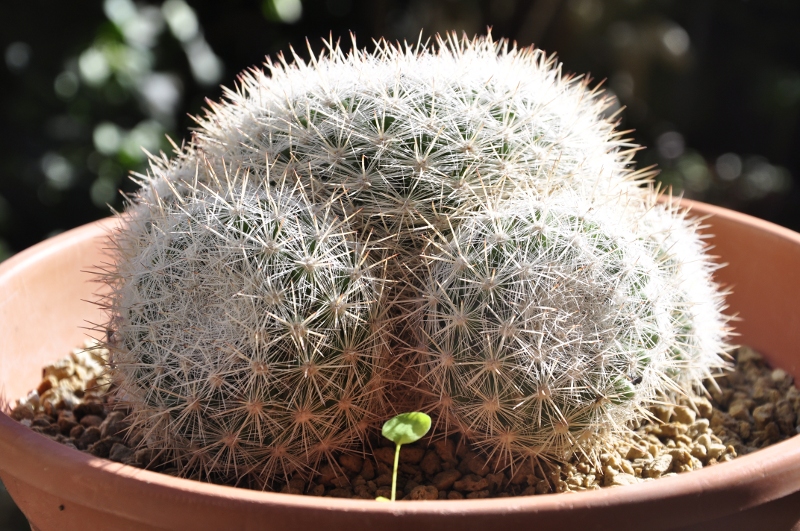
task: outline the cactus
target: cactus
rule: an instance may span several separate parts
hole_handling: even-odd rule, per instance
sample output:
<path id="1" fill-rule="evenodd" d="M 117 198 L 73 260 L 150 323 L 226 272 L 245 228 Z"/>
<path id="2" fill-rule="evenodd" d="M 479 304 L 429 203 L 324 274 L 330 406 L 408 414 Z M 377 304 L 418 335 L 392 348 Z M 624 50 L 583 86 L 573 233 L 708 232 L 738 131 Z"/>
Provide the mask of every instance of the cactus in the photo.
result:
<path id="1" fill-rule="evenodd" d="M 435 45 L 395 46 L 379 40 L 372 53 L 356 50 L 346 55 L 339 46 L 329 42 L 327 51 L 305 63 L 296 56 L 291 64 L 283 58 L 267 64 L 267 73 L 253 69 L 240 77 L 237 89 L 226 91 L 226 101 L 213 105 L 202 119 L 187 158 L 203 156 L 221 173 L 225 166 L 241 167 L 265 182 L 272 182 L 284 175 L 297 176 L 313 200 L 327 202 L 332 194 L 342 195 L 340 215 L 349 217 L 359 239 L 379 242 L 392 283 L 388 311 L 395 319 L 396 351 L 417 343 L 415 331 L 406 321 L 419 294 L 422 262 L 419 255 L 432 231 L 446 232 L 463 213 L 479 210 L 486 199 L 505 199 L 521 192 L 543 195 L 562 189 L 602 197 L 629 196 L 642 204 L 648 192 L 641 185 L 649 173 L 631 168 L 632 145 L 614 130 L 613 120 L 603 114 L 610 102 L 585 79 L 563 75 L 555 58 L 535 49 L 520 49 L 487 36 L 470 40 L 452 35 L 437 39 Z M 187 170 L 183 160 L 153 168 L 154 182 L 166 182 Z"/>
<path id="2" fill-rule="evenodd" d="M 677 392 L 689 393 L 712 368 L 719 367 L 720 336 L 702 356 L 699 351 L 710 346 L 674 318 L 680 316 L 699 326 L 720 323 L 696 321 L 702 311 L 720 315 L 716 305 L 705 307 L 698 313 L 686 307 L 688 283 L 676 295 L 670 282 L 687 282 L 686 272 L 700 273 L 693 286 L 708 280 L 707 262 L 701 260 L 696 267 L 686 264 L 687 256 L 673 255 L 671 264 L 659 255 L 676 236 L 668 229 L 660 242 L 632 231 L 625 210 L 608 204 L 599 208 L 584 198 L 569 196 L 510 201 L 463 219 L 450 236 L 433 239 L 426 255 L 428 272 L 417 319 L 425 337 L 420 349 L 424 385 L 435 399 L 437 409 L 443 413 L 439 421 L 451 424 L 487 453 L 505 463 L 532 456 L 564 458 L 577 449 L 589 452 L 599 441 L 615 437 L 653 403 Z M 673 212 L 660 209 L 672 221 Z M 718 326 L 710 334 L 724 330 Z"/>
<path id="3" fill-rule="evenodd" d="M 675 331 L 675 341 L 671 349 L 671 355 L 676 365 L 672 375 L 682 392 L 702 391 L 701 382 L 712 377 L 727 365 L 724 359 L 729 334 L 728 317 L 723 315 L 725 292 L 712 279 L 713 272 L 719 268 L 705 253 L 706 245 L 698 233 L 702 221 L 687 218 L 688 212 L 670 200 L 651 207 L 642 219 L 641 229 L 644 238 L 652 248 L 663 277 L 667 283 L 667 290 L 674 299 L 671 318 Z"/>
<path id="4" fill-rule="evenodd" d="M 241 178 L 229 179 L 225 193 L 184 184 L 192 193 L 130 205 L 125 228 L 114 235 L 115 269 L 105 281 L 113 288 L 109 300 L 113 375 L 120 389 L 118 399 L 131 407 L 135 424 L 147 434 L 150 446 L 167 451 L 184 474 L 219 480 L 267 480 L 277 474 L 308 470 L 334 451 L 351 449 L 383 405 L 381 391 L 388 358 L 379 313 L 383 287 L 361 246 L 354 242 L 345 222 L 333 218 L 328 207 L 309 204 L 300 192 L 264 188 Z"/>
<path id="5" fill-rule="evenodd" d="M 298 58 L 267 63 L 268 74 L 254 69 L 240 77 L 237 91 L 227 91 L 227 102 L 215 104 L 201 121 L 195 147 L 211 160 L 232 162 L 265 179 L 302 167 L 300 177 L 315 198 L 325 201 L 332 193 L 343 193 L 357 231 L 398 243 L 391 251 L 408 256 L 424 246 L 424 229 L 432 225 L 445 230 L 449 213 L 471 208 L 480 196 L 507 197 L 524 188 L 544 193 L 556 187 L 610 193 L 639 193 L 636 180 L 643 175 L 630 170 L 631 147 L 602 115 L 609 103 L 601 94 L 588 88 L 588 81 L 561 75 L 560 66 L 540 49 L 520 49 L 488 37 L 466 40 L 453 36 L 437 40 L 436 47 L 417 46 L 399 47 L 380 41 L 372 54 L 357 50 L 347 55 L 330 42 L 327 53 L 313 58 L 308 65 Z"/>
<path id="6" fill-rule="evenodd" d="M 577 450 L 589 452 L 628 429 L 631 422 L 642 419 L 648 406 L 702 389 L 702 381 L 725 367 L 726 318 L 722 314 L 722 297 L 710 276 L 715 268 L 703 253 L 704 246 L 696 234 L 697 222 L 688 222 L 678 207 L 655 205 L 636 220 L 620 205 L 594 203 L 590 198 L 564 195 L 506 201 L 465 217 L 450 234 L 431 239 L 426 256 L 427 272 L 416 320 L 420 333 L 417 363 L 423 367 L 418 387 L 433 397 L 442 423 L 453 426 L 500 463 L 508 464 L 532 456 L 562 459 Z"/>
<path id="7" fill-rule="evenodd" d="M 111 287 L 109 333 L 120 397 L 130 403 L 151 444 L 169 451 L 185 473 L 208 478 L 253 478 L 265 486 L 276 473 L 306 470 L 336 450 L 351 448 L 391 402 L 412 405 L 422 393 L 436 398 L 431 408 L 442 431 L 458 429 L 487 452 L 509 462 L 530 454 L 558 458 L 620 433 L 655 401 L 699 390 L 702 380 L 720 368 L 728 329 L 697 227 L 677 207 L 656 205 L 647 169 L 635 171 L 630 162 L 635 149 L 603 114 L 609 102 L 581 78 L 562 76 L 559 65 L 539 49 L 521 50 L 490 37 L 463 39 L 450 36 L 428 45 L 400 47 L 377 41 L 374 52 L 344 53 L 337 44 L 309 62 L 280 60 L 244 74 L 222 102 L 211 105 L 191 141 L 171 159 L 155 157 L 138 193 L 130 199 L 125 226 L 113 236 L 115 266 L 105 279 Z M 402 376 L 409 380 L 410 395 L 387 390 Z"/>

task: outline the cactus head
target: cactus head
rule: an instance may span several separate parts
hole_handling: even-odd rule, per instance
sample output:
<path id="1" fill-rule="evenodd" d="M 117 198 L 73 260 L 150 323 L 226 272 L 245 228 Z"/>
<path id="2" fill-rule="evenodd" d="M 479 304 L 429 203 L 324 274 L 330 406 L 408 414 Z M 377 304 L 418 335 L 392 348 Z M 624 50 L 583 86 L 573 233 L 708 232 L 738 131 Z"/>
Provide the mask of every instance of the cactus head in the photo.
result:
<path id="1" fill-rule="evenodd" d="M 230 182 L 224 193 L 183 183 L 192 193 L 131 205 L 124 230 L 113 235 L 116 270 L 109 279 L 113 373 L 120 386 L 120 399 L 127 403 L 153 447 L 167 450 L 184 473 L 220 480 L 269 479 L 276 473 L 303 471 L 334 451 L 352 448 L 382 404 L 381 391 L 387 358 L 379 317 L 382 281 L 375 279 L 363 247 L 352 240 L 349 229 L 324 206 L 313 208 L 301 194 L 250 185 L 241 179 Z"/>
<path id="2" fill-rule="evenodd" d="M 559 63 L 539 49 L 520 49 L 489 37 L 462 40 L 453 35 L 435 40 L 436 44 L 400 47 L 379 40 L 373 53 L 356 50 L 347 55 L 336 44 L 307 64 L 295 55 L 293 64 L 282 61 L 267 63 L 268 73 L 253 69 L 240 78 L 238 90 L 226 92 L 228 101 L 212 107 L 200 124 L 196 145 L 212 160 L 233 162 L 268 181 L 267 165 L 275 176 L 296 168 L 304 169 L 299 175 L 315 198 L 325 201 L 332 194 L 343 194 L 343 207 L 352 214 L 355 230 L 395 244 L 392 252 L 408 258 L 422 248 L 429 225 L 445 231 L 451 214 L 476 207 L 475 196 L 509 197 L 523 188 L 544 194 L 559 189 L 612 193 L 639 193 L 631 168 L 629 147 L 602 113 L 610 102 L 580 79 L 562 75 Z"/>
<path id="3" fill-rule="evenodd" d="M 428 253 L 428 277 L 418 318 L 425 337 L 421 351 L 425 383 L 447 420 L 490 454 L 510 460 L 532 455 L 562 458 L 577 448 L 590 448 L 593 442 L 620 432 L 630 420 L 636 418 L 667 384 L 674 364 L 668 353 L 674 332 L 669 318 L 670 298 L 663 294 L 667 287 L 646 245 L 622 229 L 613 209 L 595 209 L 590 203 L 571 196 L 568 200 L 552 198 L 505 203 L 499 210 L 488 209 L 461 222 L 449 238 L 433 242 Z"/>

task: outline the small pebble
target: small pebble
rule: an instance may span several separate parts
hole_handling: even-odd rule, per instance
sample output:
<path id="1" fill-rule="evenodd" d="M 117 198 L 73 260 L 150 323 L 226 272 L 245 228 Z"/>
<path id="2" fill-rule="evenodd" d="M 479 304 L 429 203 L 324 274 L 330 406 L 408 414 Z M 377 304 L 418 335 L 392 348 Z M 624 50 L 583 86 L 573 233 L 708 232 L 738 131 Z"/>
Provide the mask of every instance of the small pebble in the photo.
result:
<path id="1" fill-rule="evenodd" d="M 439 495 L 439 491 L 436 487 L 429 485 L 419 485 L 414 487 L 411 491 L 404 499 L 411 500 L 434 500 L 438 499 Z"/>
<path id="2" fill-rule="evenodd" d="M 121 436 L 126 429 L 128 428 L 129 424 L 126 419 L 126 415 L 121 411 L 111 411 L 105 418 L 100 425 L 101 433 L 102 437 L 117 436 Z M 81 424 L 85 425 L 84 422 L 89 417 L 85 417 L 81 420 Z"/>
<path id="3" fill-rule="evenodd" d="M 672 455 L 666 453 L 654 459 L 645 465 L 642 471 L 642 476 L 646 478 L 657 478 L 667 473 L 671 468 L 673 459 Z"/>
<path id="4" fill-rule="evenodd" d="M 518 465 L 514 468 L 509 481 L 513 485 L 519 485 L 523 483 L 528 481 L 528 477 L 533 475 L 534 470 L 529 460 L 527 460 L 522 463 Z"/>
<path id="5" fill-rule="evenodd" d="M 761 355 L 757 352 L 751 348 L 747 346 L 742 346 L 737 349 L 737 363 L 742 364 L 749 362 L 761 362 L 763 359 Z"/>
<path id="6" fill-rule="evenodd" d="M 441 460 L 446 461 L 455 461 L 455 453 L 456 449 L 455 444 L 451 439 L 447 438 L 448 439 L 440 439 L 433 443 L 434 448 L 436 452 L 439 456 Z"/>
<path id="7" fill-rule="evenodd" d="M 156 450 L 148 448 L 142 448 L 134 452 L 134 460 L 140 467 L 147 468 L 158 465 L 160 461 L 160 455 Z"/>
<path id="8" fill-rule="evenodd" d="M 317 482 L 324 485 L 332 485 L 332 480 L 337 477 L 337 473 L 331 465 L 325 464 L 320 468 L 318 477 L 317 478 Z"/>
<path id="9" fill-rule="evenodd" d="M 661 423 L 668 423 L 673 412 L 673 406 L 657 405 L 650 408 L 651 411 Z"/>
<path id="10" fill-rule="evenodd" d="M 622 486 L 635 484 L 639 483 L 643 481 L 643 479 L 627 473 L 622 473 L 614 476 L 612 482 L 607 486 Z"/>
<path id="11" fill-rule="evenodd" d="M 339 487 L 333 489 L 327 493 L 328 496 L 338 498 L 353 498 L 353 490 L 350 488 L 345 488 Z"/>
<path id="12" fill-rule="evenodd" d="M 351 483 L 347 476 L 339 475 L 331 479 L 330 483 L 333 487 L 342 488 L 346 488 L 351 486 Z"/>
<path id="13" fill-rule="evenodd" d="M 85 430 L 76 441 L 76 447 L 83 449 L 87 449 L 88 447 L 101 439 L 101 436 L 99 428 L 95 426 L 92 426 Z"/>
<path id="14" fill-rule="evenodd" d="M 688 407 L 684 406 L 679 406 L 674 409 L 676 423 L 677 422 L 684 425 L 690 425 L 694 423 L 696 419 L 696 414 L 693 410 Z"/>
<path id="15" fill-rule="evenodd" d="M 356 455 L 348 454 L 341 454 L 338 460 L 343 469 L 349 472 L 356 474 L 360 473 L 363 465 L 364 459 Z"/>
<path id="16" fill-rule="evenodd" d="M 434 486 L 439 490 L 448 490 L 453 486 L 455 482 L 461 478 L 462 474 L 456 469 L 449 469 L 451 470 L 446 470 L 439 473 L 435 476 L 432 481 Z"/>
<path id="17" fill-rule="evenodd" d="M 642 458 L 648 455 L 648 450 L 637 445 L 633 445 L 635 446 L 631 446 L 626 454 L 626 459 L 632 461 L 636 459 Z"/>
<path id="18" fill-rule="evenodd" d="M 745 421 L 749 421 L 750 417 L 750 413 L 748 408 L 748 404 L 742 400 L 732 402 L 729 408 L 728 413 L 732 418 L 741 420 Z"/>
<path id="19" fill-rule="evenodd" d="M 380 447 L 373 450 L 373 455 L 377 461 L 384 464 L 388 466 L 394 466 L 395 451 L 395 447 Z"/>
<path id="20" fill-rule="evenodd" d="M 392 475 L 390 474 L 383 474 L 375 478 L 375 482 L 379 487 L 384 486 L 390 486 L 392 483 Z"/>
<path id="21" fill-rule="evenodd" d="M 280 491 L 281 493 L 292 494 L 303 494 L 302 490 L 296 488 L 288 484 L 287 484 L 282 487 Z"/>
<path id="22" fill-rule="evenodd" d="M 102 422 L 102 416 L 105 410 L 103 404 L 99 402 L 81 402 L 73 411 L 76 418 L 80 420 L 87 415 L 91 415 L 100 416 Z"/>
<path id="23" fill-rule="evenodd" d="M 435 451 L 428 450 L 426 453 L 420 463 L 420 470 L 428 476 L 433 476 L 438 473 L 441 469 L 441 461 L 439 457 Z"/>
<path id="24" fill-rule="evenodd" d="M 66 410 L 61 410 L 58 415 L 58 419 L 57 423 L 62 434 L 68 435 L 73 428 L 78 425 L 77 421 L 72 411 Z"/>
<path id="25" fill-rule="evenodd" d="M 77 424 L 71 429 L 69 433 L 69 437 L 73 439 L 77 439 L 81 437 L 86 429 L 81 425 Z"/>
<path id="26" fill-rule="evenodd" d="M 365 480 L 371 480 L 375 478 L 375 468 L 371 459 L 367 459 L 363 462 L 360 474 Z"/>
<path id="27" fill-rule="evenodd" d="M 489 486 L 487 479 L 483 478 L 476 474 L 469 474 L 458 480 L 453 485 L 453 489 L 464 492 L 473 492 L 485 489 Z"/>
<path id="28" fill-rule="evenodd" d="M 112 445 L 108 455 L 108 458 L 113 461 L 121 462 L 125 462 L 130 459 L 134 456 L 134 451 L 123 444 L 117 442 Z"/>
<path id="29" fill-rule="evenodd" d="M 31 421 L 31 426 L 36 427 L 50 427 L 52 422 L 50 417 L 46 415 L 38 415 Z"/>
<path id="30" fill-rule="evenodd" d="M 487 464 L 487 461 L 481 456 L 473 452 L 468 452 L 462 461 L 462 464 L 473 474 L 480 476 L 486 476 L 491 470 Z"/>
<path id="31" fill-rule="evenodd" d="M 426 452 L 424 448 L 406 446 L 402 446 L 400 453 L 400 462 L 406 464 L 410 464 L 414 465 L 419 464 Z M 392 465 L 393 463 L 394 455 L 392 455 Z"/>
<path id="32" fill-rule="evenodd" d="M 25 403 L 19 404 L 12 409 L 11 417 L 18 421 L 25 419 L 30 420 L 34 418 L 35 413 L 35 409 L 33 405 L 27 402 Z"/>
<path id="33" fill-rule="evenodd" d="M 768 423 L 772 420 L 775 412 L 775 404 L 768 402 L 757 407 L 753 410 L 752 415 L 757 427 L 762 429 Z"/>
<path id="34" fill-rule="evenodd" d="M 103 438 L 89 445 L 88 448 L 89 453 L 98 457 L 107 458 L 109 457 L 111 448 L 119 441 L 117 439 L 108 437 L 109 438 Z M 87 435 L 92 430 L 100 430 L 95 427 L 91 427 L 86 431 Z"/>
<path id="35" fill-rule="evenodd" d="M 491 473 L 487 474 L 485 478 L 488 482 L 490 491 L 494 492 L 500 489 L 506 482 L 506 478 L 505 473 L 499 472 L 497 473 Z"/>
<path id="36" fill-rule="evenodd" d="M 91 415 L 84 415 L 80 420 L 80 424 L 86 428 L 93 427 L 99 427 L 103 422 L 103 418 L 98 415 L 89 414 Z"/>

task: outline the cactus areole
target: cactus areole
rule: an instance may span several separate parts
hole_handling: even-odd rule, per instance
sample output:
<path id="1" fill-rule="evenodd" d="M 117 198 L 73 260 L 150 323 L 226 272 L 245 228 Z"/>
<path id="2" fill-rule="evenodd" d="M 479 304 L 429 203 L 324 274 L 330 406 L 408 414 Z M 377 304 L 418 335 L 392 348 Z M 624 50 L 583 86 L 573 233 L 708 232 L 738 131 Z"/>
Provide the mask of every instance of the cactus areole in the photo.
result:
<path id="1" fill-rule="evenodd" d="M 436 434 L 457 430 L 504 466 L 531 457 L 561 458 L 575 451 L 590 452 L 643 416 L 652 402 L 699 391 L 703 380 L 724 366 L 728 322 L 696 224 L 667 200 L 659 203 L 649 173 L 632 167 L 634 148 L 605 113 L 611 102 L 583 78 L 565 76 L 554 58 L 537 49 L 520 49 L 489 37 L 469 39 L 450 35 L 427 45 L 401 46 L 379 41 L 372 51 L 344 51 L 335 43 L 310 61 L 280 59 L 245 73 L 219 103 L 211 104 L 190 142 L 171 157 L 155 157 L 122 216 L 125 222 L 112 236 L 113 267 L 107 272 L 109 319 L 106 328 L 119 401 L 127 403 L 150 446 L 162 449 L 185 476 L 266 486 L 276 476 L 306 473 L 336 452 L 356 450 L 369 432 L 392 414 L 392 404 L 418 403 L 432 416 Z"/>

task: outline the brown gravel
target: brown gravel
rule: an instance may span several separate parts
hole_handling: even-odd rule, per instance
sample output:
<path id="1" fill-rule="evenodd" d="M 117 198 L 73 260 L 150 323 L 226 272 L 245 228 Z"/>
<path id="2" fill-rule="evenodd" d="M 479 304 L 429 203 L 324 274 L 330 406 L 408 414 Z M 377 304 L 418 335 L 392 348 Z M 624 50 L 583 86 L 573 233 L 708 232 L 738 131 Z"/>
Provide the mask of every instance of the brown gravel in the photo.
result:
<path id="1" fill-rule="evenodd" d="M 710 398 L 695 398 L 676 405 L 651 407 L 654 419 L 639 426 L 625 438 L 593 458 L 575 454 L 566 464 L 541 461 L 525 462 L 513 469 L 502 470 L 474 451 L 456 435 L 435 440 L 428 437 L 401 449 L 397 498 L 416 500 L 467 499 L 569 492 L 633 484 L 714 465 L 754 451 L 800 433 L 800 394 L 785 370 L 768 368 L 759 354 L 746 346 L 735 351 L 736 369 L 709 384 Z M 127 433 L 128 424 L 123 411 L 111 411 L 105 399 L 108 384 L 101 379 L 104 352 L 90 345 L 45 368 L 41 384 L 13 408 L 11 416 L 31 429 L 62 443 L 95 456 L 176 476 L 177 470 L 160 461 L 158 450 L 140 447 L 141 435 Z M 312 480 L 293 478 L 274 487 L 279 492 L 320 496 L 373 499 L 377 496 L 389 497 L 394 448 L 389 440 L 372 440 L 372 453 L 338 455 L 336 466 L 323 465 Z"/>

